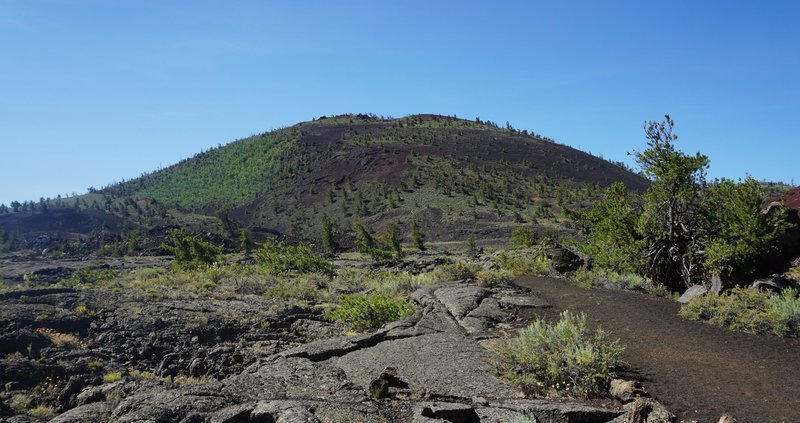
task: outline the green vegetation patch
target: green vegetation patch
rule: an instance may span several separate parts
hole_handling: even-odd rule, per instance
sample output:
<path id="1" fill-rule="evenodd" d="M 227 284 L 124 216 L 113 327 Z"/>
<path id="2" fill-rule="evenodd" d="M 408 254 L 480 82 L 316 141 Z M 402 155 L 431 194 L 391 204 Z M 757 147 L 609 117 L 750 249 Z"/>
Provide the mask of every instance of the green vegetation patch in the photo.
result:
<path id="1" fill-rule="evenodd" d="M 332 275 L 335 273 L 332 261 L 312 252 L 313 245 L 308 245 L 302 244 L 295 246 L 287 245 L 282 242 L 275 242 L 270 240 L 255 252 L 256 261 L 262 266 L 273 273 L 278 275 L 282 275 L 289 272 L 306 273 L 319 273 L 327 275 Z"/>
<path id="2" fill-rule="evenodd" d="M 372 328 L 378 328 L 387 323 L 398 320 L 412 314 L 414 310 L 410 303 L 403 298 L 380 292 L 375 292 L 364 294 L 359 294 L 342 297 L 338 307 L 328 313 L 328 317 L 355 329 Z"/>
<path id="3" fill-rule="evenodd" d="M 536 245 L 538 240 L 538 234 L 534 228 L 526 227 L 517 227 L 512 233 L 510 244 L 511 248 L 521 248 L 532 247 Z"/>
<path id="4" fill-rule="evenodd" d="M 112 373 L 108 373 L 103 376 L 103 383 L 113 383 L 122 380 L 122 374 L 119 372 L 110 372 Z"/>
<path id="5" fill-rule="evenodd" d="M 532 276 L 543 276 L 549 274 L 550 269 L 547 256 L 543 249 L 536 248 L 530 250 L 525 253 L 516 252 L 512 253 L 506 252 L 502 252 L 497 259 L 497 264 L 503 269 L 510 271 L 517 276 L 521 276 L 525 275 Z"/>
<path id="6" fill-rule="evenodd" d="M 62 286 L 69 288 L 90 288 L 110 286 L 118 275 L 118 272 L 114 270 L 105 268 L 99 269 L 82 268 L 74 271 L 69 278 L 62 280 L 58 283 Z"/>
<path id="7" fill-rule="evenodd" d="M 436 278 L 442 281 L 470 281 L 474 280 L 478 272 L 482 269 L 480 265 L 473 262 L 460 260 L 453 263 L 446 264 L 435 269 Z"/>
<path id="8" fill-rule="evenodd" d="M 585 269 L 580 269 L 572 275 L 572 279 L 580 288 L 589 289 L 596 287 L 644 291 L 659 296 L 669 298 L 673 298 L 679 295 L 677 292 L 671 292 L 663 285 L 657 285 L 650 280 L 638 274 L 629 272 L 617 272 L 604 268 L 595 268 L 591 270 Z"/>
<path id="9" fill-rule="evenodd" d="M 618 182 L 607 189 L 603 200 L 597 202 L 592 210 L 581 214 L 588 229 L 582 251 L 593 257 L 594 265 L 619 273 L 641 273 L 657 283 L 676 291 L 715 276 L 743 282 L 769 270 L 765 258 L 774 253 L 790 226 L 785 209 L 774 208 L 765 214 L 763 210 L 764 192 L 763 185 L 751 177 L 739 182 L 723 179 L 707 183 L 705 176 L 709 161 L 703 154 L 687 155 L 676 148 L 677 135 L 673 133 L 673 121 L 665 115 L 665 121 L 646 123 L 647 149 L 633 154 L 643 174 L 652 181 L 643 195 L 630 191 Z"/>
<path id="10" fill-rule="evenodd" d="M 430 272 L 418 274 L 413 274 L 406 272 L 395 273 L 395 272 L 372 270 L 365 270 L 350 268 L 340 269 L 337 275 L 331 282 L 331 288 L 335 291 L 343 293 L 353 293 L 365 290 L 372 290 L 396 296 L 402 296 L 406 297 L 411 293 L 420 287 L 434 284 L 440 281 L 435 272 Z"/>
<path id="11" fill-rule="evenodd" d="M 328 294 L 326 289 L 328 281 L 327 277 L 319 274 L 306 274 L 291 278 L 280 279 L 263 294 L 268 298 L 274 298 L 287 300 L 291 299 L 295 300 L 314 301 L 318 301 L 327 298 Z"/>
<path id="12" fill-rule="evenodd" d="M 478 285 L 486 287 L 492 287 L 511 284 L 515 276 L 510 270 L 499 269 L 501 270 L 481 270 L 476 273 L 475 278 Z"/>
<path id="13" fill-rule="evenodd" d="M 599 395 L 607 392 L 607 386 L 613 375 L 613 368 L 618 358 L 624 349 L 617 340 L 610 340 L 606 332 L 599 330 L 591 334 L 587 328 L 585 314 L 576 315 L 564 310 L 558 322 L 552 324 L 540 319 L 520 331 L 517 337 L 496 343 L 491 348 L 494 354 L 496 368 L 499 374 L 515 385 L 529 391 L 542 394 L 549 393 L 591 396 Z"/>
<path id="14" fill-rule="evenodd" d="M 301 131 L 294 129 L 285 129 L 255 136 L 229 144 L 223 148 L 219 148 L 199 154 L 174 166 L 112 188 L 113 193 L 135 194 L 143 198 L 152 198 L 163 204 L 172 204 L 205 206 L 210 204 L 228 206 L 243 204 L 257 197 L 262 193 L 275 190 L 284 186 L 294 180 L 297 165 L 294 155 L 302 135 Z"/>
<path id="15" fill-rule="evenodd" d="M 779 296 L 758 290 L 743 288 L 735 288 L 720 295 L 706 295 L 695 299 L 683 306 L 680 312 L 680 316 L 694 320 L 705 320 L 711 323 L 733 329 L 756 333 L 767 333 L 779 336 L 796 336 L 800 330 L 800 301 L 797 290 L 793 288 L 785 288 Z"/>
<path id="16" fill-rule="evenodd" d="M 170 230 L 170 244 L 162 244 L 162 247 L 173 255 L 175 259 L 174 266 L 179 270 L 196 270 L 213 265 L 220 262 L 222 249 L 182 230 Z"/>

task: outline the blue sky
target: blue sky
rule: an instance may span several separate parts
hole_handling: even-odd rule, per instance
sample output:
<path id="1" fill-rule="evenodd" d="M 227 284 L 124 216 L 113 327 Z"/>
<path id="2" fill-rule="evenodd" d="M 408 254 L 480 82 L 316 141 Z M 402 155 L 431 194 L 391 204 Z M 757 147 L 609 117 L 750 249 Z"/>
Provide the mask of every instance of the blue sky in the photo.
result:
<path id="1" fill-rule="evenodd" d="M 415 113 L 433 113 L 487 119 L 540 133 L 561 142 L 615 160 L 629 160 L 625 153 L 644 146 L 642 122 L 672 114 L 682 150 L 710 155 L 710 177 L 740 178 L 749 173 L 759 179 L 794 181 L 800 144 L 796 123 L 800 108 L 800 1 L 706 1 L 294 1 L 290 2 L 178 1 L 70 1 L 0 0 L 0 146 L 3 174 L 0 180 L 0 203 L 77 192 L 166 166 L 209 147 L 325 114 L 369 112 L 397 117 Z"/>

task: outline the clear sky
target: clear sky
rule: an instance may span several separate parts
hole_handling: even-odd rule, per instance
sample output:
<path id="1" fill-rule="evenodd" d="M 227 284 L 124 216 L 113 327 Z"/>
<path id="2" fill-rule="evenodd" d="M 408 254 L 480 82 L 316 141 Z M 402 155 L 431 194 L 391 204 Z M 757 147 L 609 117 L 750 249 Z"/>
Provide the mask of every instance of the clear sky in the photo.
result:
<path id="1" fill-rule="evenodd" d="M 327 114 L 370 112 L 398 117 L 416 113 L 435 113 L 510 123 L 613 160 L 629 160 L 625 153 L 644 146 L 642 123 L 672 114 L 683 151 L 707 153 L 711 160 L 710 177 L 742 178 L 747 173 L 762 179 L 800 183 L 797 162 L 800 157 L 800 1 L 378 1 L 262 1 L 60 0 L 0 0 L 0 153 L 3 175 L 0 179 L 0 203 L 77 192 L 166 166 L 215 145 Z"/>

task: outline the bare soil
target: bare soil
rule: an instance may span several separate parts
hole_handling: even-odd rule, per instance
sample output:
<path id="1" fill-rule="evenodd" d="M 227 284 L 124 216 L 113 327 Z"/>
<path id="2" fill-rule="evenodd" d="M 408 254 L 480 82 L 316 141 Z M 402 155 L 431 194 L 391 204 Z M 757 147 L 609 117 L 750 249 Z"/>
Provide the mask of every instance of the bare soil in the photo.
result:
<path id="1" fill-rule="evenodd" d="M 521 321 L 529 321 L 538 317 L 555 321 L 562 310 L 585 313 L 591 325 L 602 328 L 621 340 L 627 348 L 622 358 L 630 365 L 621 376 L 642 381 L 646 389 L 678 416 L 681 421 L 717 422 L 723 412 L 733 413 L 740 422 L 800 422 L 800 340 L 736 332 L 701 322 L 684 320 L 677 315 L 680 305 L 674 301 L 635 292 L 597 289 L 587 290 L 579 288 L 563 279 L 524 277 L 517 280 L 518 285 L 536 292 L 554 307 L 547 309 L 530 309 Z"/>

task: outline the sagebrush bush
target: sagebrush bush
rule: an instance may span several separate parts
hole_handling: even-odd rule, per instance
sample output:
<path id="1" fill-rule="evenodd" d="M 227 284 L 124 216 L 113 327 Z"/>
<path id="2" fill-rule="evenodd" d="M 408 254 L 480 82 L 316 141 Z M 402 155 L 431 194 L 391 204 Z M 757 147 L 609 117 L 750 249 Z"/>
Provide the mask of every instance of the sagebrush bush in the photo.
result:
<path id="1" fill-rule="evenodd" d="M 291 271 L 299 273 L 318 273 L 327 275 L 331 275 L 335 274 L 334 267 L 332 261 L 322 256 L 315 254 L 312 250 L 313 246 L 302 244 L 295 246 L 287 245 L 282 242 L 269 241 L 255 252 L 255 259 L 259 264 L 275 274 L 285 274 Z"/>
<path id="2" fill-rule="evenodd" d="M 331 286 L 334 291 L 345 293 L 354 293 L 367 289 L 371 289 L 391 294 L 406 295 L 414 291 L 419 287 L 433 284 L 438 282 L 438 278 L 431 272 L 419 274 L 415 275 L 407 272 L 396 273 L 387 271 L 365 270 L 347 268 L 339 271 L 337 275 L 332 279 Z"/>
<path id="3" fill-rule="evenodd" d="M 491 348 L 494 353 L 496 368 L 501 375 L 517 386 L 536 393 L 564 393 L 591 396 L 606 392 L 607 385 L 613 375 L 613 368 L 619 356 L 625 350 L 618 341 L 609 339 L 608 334 L 600 329 L 591 334 L 587 328 L 585 314 L 574 315 L 568 311 L 563 311 L 557 323 L 552 324 L 542 320 L 538 320 L 519 331 L 518 337 L 495 343 Z"/>
<path id="4" fill-rule="evenodd" d="M 442 281 L 455 281 L 459 280 L 468 281 L 474 280 L 477 272 L 481 270 L 481 266 L 476 263 L 462 260 L 452 263 L 446 264 L 437 268 L 435 271 L 437 278 Z"/>
<path id="5" fill-rule="evenodd" d="M 769 333 L 779 336 L 796 336 L 800 330 L 800 300 L 796 289 L 792 288 L 784 289 L 780 296 L 753 289 L 738 287 L 719 295 L 706 295 L 695 299 L 683 306 L 680 311 L 680 316 L 694 320 L 706 320 L 711 323 L 738 330 L 742 330 L 755 333 Z"/>
<path id="6" fill-rule="evenodd" d="M 549 274 L 549 263 L 546 254 L 541 250 L 535 250 L 528 254 L 522 255 L 516 254 L 512 255 L 504 252 L 499 255 L 497 262 L 501 269 L 510 270 L 515 276 L 521 276 L 525 275 L 532 276 L 541 276 Z"/>
<path id="7" fill-rule="evenodd" d="M 339 270 L 336 275 L 332 279 L 329 286 L 335 291 L 346 293 L 353 293 L 361 291 L 366 288 L 374 276 L 374 271 L 351 268 L 345 268 Z"/>
<path id="8" fill-rule="evenodd" d="M 343 297 L 336 309 L 328 312 L 328 317 L 355 329 L 372 328 L 378 328 L 385 324 L 405 317 L 413 313 L 413 308 L 408 301 L 403 298 L 379 292 L 364 294 L 357 294 Z"/>
<path id="9" fill-rule="evenodd" d="M 514 273 L 508 270 L 503 269 L 499 270 L 481 270 L 476 273 L 476 281 L 480 286 L 491 287 L 510 284 L 514 279 Z"/>
<path id="10" fill-rule="evenodd" d="M 647 289 L 650 284 L 647 279 L 637 274 L 628 272 L 619 273 L 614 271 L 600 268 L 597 268 L 592 270 L 580 269 L 573 274 L 572 278 L 581 288 L 590 288 L 594 286 L 612 286 L 621 289 Z"/>
<path id="11" fill-rule="evenodd" d="M 165 273 L 154 273 L 148 272 L 145 279 L 141 279 L 135 274 L 128 276 L 133 277 L 132 286 L 148 289 L 165 288 L 171 288 L 167 292 L 172 292 L 173 288 L 182 291 L 188 291 L 209 292 L 214 291 L 223 280 L 230 274 L 234 272 L 234 268 L 230 266 L 222 266 L 217 264 L 184 270 L 177 270 Z"/>
<path id="12" fill-rule="evenodd" d="M 312 301 L 322 300 L 326 298 L 328 293 L 325 289 L 327 286 L 327 280 L 326 276 L 318 274 L 306 274 L 291 278 L 279 279 L 273 286 L 266 290 L 264 296 L 268 298 L 289 299 Z"/>

